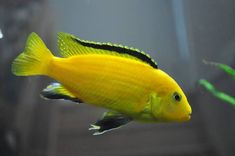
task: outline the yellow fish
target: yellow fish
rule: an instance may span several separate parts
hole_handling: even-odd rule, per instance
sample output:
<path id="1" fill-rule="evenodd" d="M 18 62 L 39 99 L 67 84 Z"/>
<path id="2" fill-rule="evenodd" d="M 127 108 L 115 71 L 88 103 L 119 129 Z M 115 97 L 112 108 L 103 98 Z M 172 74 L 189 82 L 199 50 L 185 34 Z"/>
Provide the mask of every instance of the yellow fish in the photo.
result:
<path id="1" fill-rule="evenodd" d="M 147 54 L 137 49 L 110 43 L 102 43 L 82 40 L 72 35 L 61 32 L 58 35 L 58 48 L 62 57 L 55 57 L 45 45 L 37 34 L 33 33 L 28 37 L 25 49 L 14 61 L 12 65 L 12 72 L 18 76 L 46 75 L 52 78 L 59 82 L 50 84 L 47 88 L 42 91 L 41 95 L 48 99 L 65 99 L 77 102 L 82 102 L 111 110 L 103 114 L 102 118 L 98 120 L 95 124 L 92 124 L 90 130 L 96 130 L 95 135 L 101 134 L 109 130 L 117 128 L 133 120 L 145 122 L 157 122 L 180 121 L 185 121 L 189 120 L 192 112 L 191 108 L 184 93 L 176 81 L 163 71 L 159 69 L 156 62 Z"/>

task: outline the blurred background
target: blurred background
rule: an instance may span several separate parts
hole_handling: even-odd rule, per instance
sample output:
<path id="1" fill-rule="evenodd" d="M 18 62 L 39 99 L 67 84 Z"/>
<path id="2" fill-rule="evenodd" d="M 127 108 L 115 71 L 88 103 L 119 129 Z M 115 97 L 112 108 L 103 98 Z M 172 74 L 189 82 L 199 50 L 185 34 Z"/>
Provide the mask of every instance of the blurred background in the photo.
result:
<path id="1" fill-rule="evenodd" d="M 215 98 L 198 85 L 198 79 L 207 78 L 221 90 L 235 96 L 235 83 L 229 76 L 218 70 L 202 63 L 203 59 L 224 63 L 235 68 L 235 0 L 229 0 L 108 0 L 9 0 L 0 0 L 0 7 L 0 144 L 0 156 L 7 156 L 123 156 L 219 156 L 231 156 L 235 154 L 235 108 Z M 105 110 L 83 104 L 79 105 L 66 101 L 47 101 L 40 98 L 39 93 L 52 80 L 44 77 L 17 77 L 12 75 L 10 70 L 13 59 L 23 50 L 27 36 L 33 31 L 37 32 L 53 52 L 57 55 L 56 40 L 56 33 L 60 31 L 71 33 L 83 39 L 106 42 L 113 42 L 139 48 L 149 53 L 158 62 L 159 67 L 176 79 L 186 93 L 193 110 L 192 120 L 185 123 L 170 123 L 144 124 L 133 122 L 122 128 L 99 136 L 94 136 L 88 130 L 89 125 L 97 120 Z"/>

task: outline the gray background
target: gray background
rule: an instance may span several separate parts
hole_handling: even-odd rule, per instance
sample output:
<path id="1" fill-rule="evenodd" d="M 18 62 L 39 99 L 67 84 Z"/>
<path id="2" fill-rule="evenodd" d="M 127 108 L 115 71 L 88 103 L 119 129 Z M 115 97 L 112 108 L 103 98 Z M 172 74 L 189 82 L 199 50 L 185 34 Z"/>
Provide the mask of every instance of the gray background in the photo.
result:
<path id="1" fill-rule="evenodd" d="M 235 154 L 235 138 L 234 134 L 235 128 L 235 108 L 224 102 L 218 100 L 201 88 L 196 82 L 201 78 L 207 78 L 220 89 L 235 96 L 235 83 L 231 78 L 219 70 L 201 63 L 203 59 L 225 63 L 235 68 L 234 56 L 235 52 L 235 1 L 231 0 L 112 0 L 70 0 L 66 1 L 58 0 L 37 0 L 33 1 L 27 0 L 9 1 L 0 1 L 0 27 L 4 36 L 0 41 L 0 123 L 0 155 L 41 156 L 73 156 L 77 155 L 92 156 L 128 156 L 132 155 L 195 156 L 231 156 Z M 158 62 L 159 67 L 176 79 L 186 93 L 193 110 L 192 120 L 185 123 L 174 123 L 142 124 L 134 122 L 124 127 L 101 136 L 95 137 L 88 130 L 89 124 L 94 122 L 101 115 L 104 110 L 83 104 L 78 105 L 65 101 L 45 101 L 39 97 L 40 91 L 52 80 L 44 77 L 16 77 L 11 74 L 10 69 L 11 62 L 23 49 L 27 35 L 33 31 L 37 32 L 56 55 L 56 32 L 61 31 L 71 33 L 83 39 L 104 42 L 114 42 L 138 48 L 147 52 Z"/>

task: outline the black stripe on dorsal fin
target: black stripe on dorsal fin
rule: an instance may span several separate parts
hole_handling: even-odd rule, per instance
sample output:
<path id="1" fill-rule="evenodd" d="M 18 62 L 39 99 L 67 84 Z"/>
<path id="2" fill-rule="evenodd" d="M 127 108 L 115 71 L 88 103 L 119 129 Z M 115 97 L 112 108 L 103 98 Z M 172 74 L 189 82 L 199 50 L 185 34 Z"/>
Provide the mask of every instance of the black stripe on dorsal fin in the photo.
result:
<path id="1" fill-rule="evenodd" d="M 119 56 L 128 58 L 144 62 L 148 64 L 154 68 L 158 68 L 157 63 L 146 53 L 135 48 L 116 44 L 110 43 L 93 42 L 93 41 L 82 40 L 70 34 L 69 34 L 62 32 L 58 33 L 58 45 L 60 53 L 63 57 L 68 57 L 76 55 L 95 54 L 106 54 Z"/>

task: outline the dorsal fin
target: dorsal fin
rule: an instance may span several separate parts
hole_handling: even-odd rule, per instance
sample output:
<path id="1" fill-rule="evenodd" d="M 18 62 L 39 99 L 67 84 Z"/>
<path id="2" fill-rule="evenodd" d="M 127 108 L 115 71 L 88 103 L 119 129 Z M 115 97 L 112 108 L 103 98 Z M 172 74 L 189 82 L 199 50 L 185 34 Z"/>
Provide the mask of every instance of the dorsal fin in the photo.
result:
<path id="1" fill-rule="evenodd" d="M 97 54 L 105 54 L 123 57 L 140 61 L 144 62 L 150 65 L 155 68 L 158 68 L 156 62 L 146 53 L 135 48 L 130 48 L 126 46 L 109 43 L 104 43 L 82 40 L 70 34 L 62 32 L 58 32 L 58 46 L 60 53 L 63 57 L 68 57 L 76 55 Z"/>

